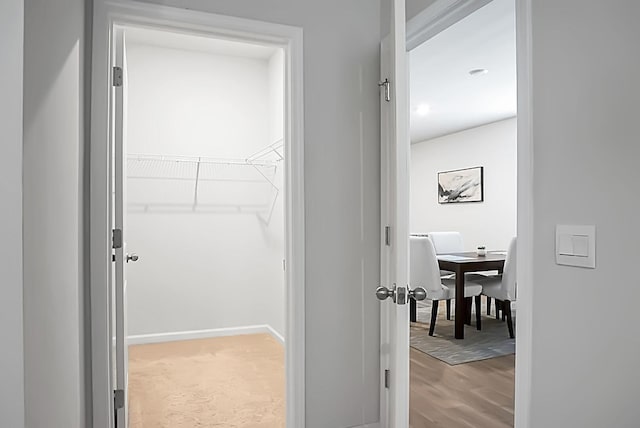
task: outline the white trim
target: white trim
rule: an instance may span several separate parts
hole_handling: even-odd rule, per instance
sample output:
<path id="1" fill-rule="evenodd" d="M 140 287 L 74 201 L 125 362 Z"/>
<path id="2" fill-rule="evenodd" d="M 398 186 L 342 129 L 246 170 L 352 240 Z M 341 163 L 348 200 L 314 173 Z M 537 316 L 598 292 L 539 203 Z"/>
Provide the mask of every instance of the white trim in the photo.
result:
<path id="1" fill-rule="evenodd" d="M 531 0 L 514 0 L 516 5 L 517 74 L 518 80 L 517 149 L 518 192 L 517 210 L 518 260 L 518 321 L 516 325 L 516 342 L 515 401 L 514 418 L 515 428 L 530 428 L 532 346 L 533 328 L 533 304 L 534 278 L 532 266 L 533 258 L 533 207 L 533 178 L 534 170 L 533 161 L 532 112 L 532 48 L 531 44 L 532 24 Z M 407 49 L 411 50 L 438 33 L 491 1 L 491 0 L 438 0 L 407 23 Z"/>
<path id="2" fill-rule="evenodd" d="M 110 41 L 114 25 L 157 27 L 227 39 L 244 41 L 280 47 L 285 50 L 286 63 L 285 108 L 285 160 L 286 282 L 285 358 L 286 362 L 287 427 L 303 427 L 305 423 L 305 228 L 304 220 L 303 37 L 301 28 L 219 15 L 210 13 L 126 0 L 97 0 L 94 6 L 92 75 L 91 152 L 90 172 L 91 182 L 90 217 L 91 281 L 92 385 L 93 427 L 113 427 L 113 403 L 111 378 L 110 273 L 111 268 L 110 227 L 108 218 L 110 189 L 109 178 L 110 165 L 109 116 L 110 73 L 112 58 Z"/>
<path id="3" fill-rule="evenodd" d="M 533 267 L 534 241 L 533 219 L 534 221 L 533 181 L 534 167 L 533 163 L 532 108 L 533 103 L 532 74 L 532 23 L 531 0 L 516 1 L 517 88 L 518 95 L 517 106 L 517 173 L 518 177 L 517 190 L 517 206 L 518 250 L 517 254 L 518 310 L 516 328 L 515 405 L 514 420 L 514 428 L 529 428 L 530 422 L 532 379 L 533 323 L 533 294 L 535 290 Z"/>
<path id="4" fill-rule="evenodd" d="M 306 305 L 305 292 L 305 242 L 304 145 L 304 116 L 303 75 L 304 66 L 303 57 L 303 34 L 300 28 L 286 27 L 289 34 L 286 70 L 285 118 L 289 118 L 285 131 L 285 204 L 286 245 L 285 282 L 286 308 L 285 331 L 286 391 L 287 398 L 286 407 L 287 417 L 286 426 L 292 428 L 305 426 L 306 393 L 305 352 L 306 348 L 305 329 L 305 309 Z"/>
<path id="5" fill-rule="evenodd" d="M 406 32 L 407 34 L 407 50 L 410 51 L 452 25 L 489 3 L 492 0 L 438 0 L 422 11 L 407 22 Z"/>
<path id="6" fill-rule="evenodd" d="M 384 97 L 385 91 L 381 91 L 380 102 L 380 153 L 381 157 L 380 172 L 380 225 L 381 237 L 385 236 L 384 228 L 391 227 L 390 239 L 387 243 L 383 237 L 380 242 L 380 281 L 383 286 L 406 292 L 409 279 L 409 264 L 408 260 L 409 240 L 409 160 L 410 148 L 408 136 L 408 69 L 407 65 L 405 0 L 394 0 L 392 5 L 390 35 L 381 42 L 380 81 L 390 81 L 389 98 Z M 381 302 L 380 357 L 380 424 L 385 427 L 402 428 L 409 426 L 409 304 L 395 305 L 395 299 Z M 390 370 L 389 387 L 385 388 L 384 369 Z"/>
<path id="7" fill-rule="evenodd" d="M 127 341 L 129 345 L 133 345 L 150 344 L 202 339 L 243 335 L 260 334 L 269 334 L 284 345 L 284 337 L 278 333 L 270 325 L 254 325 L 252 326 L 247 326 L 224 328 L 173 332 L 137 335 L 128 336 Z"/>
<path id="8" fill-rule="evenodd" d="M 376 422 L 376 423 L 367 424 L 363 425 L 359 425 L 350 427 L 348 428 L 381 428 L 381 427 L 380 423 Z"/>
<path id="9" fill-rule="evenodd" d="M 385 248 L 385 228 L 389 223 L 390 217 L 389 212 L 389 173 L 388 146 L 386 133 L 388 125 L 382 102 L 382 96 L 380 96 L 380 164 L 380 243 L 380 284 L 387 287 L 391 286 L 390 259 L 388 252 Z M 391 335 L 390 328 L 391 310 L 389 305 L 380 303 L 380 366 L 379 381 L 380 411 L 379 423 L 384 427 L 388 427 L 390 415 L 390 392 L 386 385 L 385 370 L 390 370 L 391 358 L 390 339 Z M 380 46 L 380 83 L 388 78 L 390 64 L 385 64 L 385 57 L 389 55 L 388 51 L 390 42 L 386 36 Z"/>
<path id="10" fill-rule="evenodd" d="M 285 342 L 285 337 L 274 329 L 274 328 L 269 325 L 266 325 L 269 335 L 270 334 L 283 345 L 285 345 L 286 341 Z"/>

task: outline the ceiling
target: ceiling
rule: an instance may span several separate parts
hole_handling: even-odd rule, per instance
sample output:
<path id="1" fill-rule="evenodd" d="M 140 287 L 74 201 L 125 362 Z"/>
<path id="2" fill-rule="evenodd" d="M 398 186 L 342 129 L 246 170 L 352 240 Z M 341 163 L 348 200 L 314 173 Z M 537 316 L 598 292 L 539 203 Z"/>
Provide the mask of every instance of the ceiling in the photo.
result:
<path id="1" fill-rule="evenodd" d="M 511 117 L 516 116 L 516 56 L 515 33 L 515 0 L 494 0 L 430 39 L 410 52 L 410 135 L 412 144 Z M 487 73 L 470 75 L 469 70 L 486 69 Z"/>
<path id="2" fill-rule="evenodd" d="M 221 39 L 217 39 L 199 35 L 149 29 L 128 27 L 125 31 L 127 44 L 139 44 L 155 46 L 166 48 L 210 53 L 210 54 L 260 59 L 268 59 L 273 55 L 277 48 Z"/>

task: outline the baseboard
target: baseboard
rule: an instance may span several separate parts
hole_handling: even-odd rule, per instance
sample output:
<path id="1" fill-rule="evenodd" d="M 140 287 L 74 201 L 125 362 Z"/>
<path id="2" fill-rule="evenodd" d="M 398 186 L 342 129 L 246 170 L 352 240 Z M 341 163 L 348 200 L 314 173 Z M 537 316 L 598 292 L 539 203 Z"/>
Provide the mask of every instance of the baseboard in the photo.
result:
<path id="1" fill-rule="evenodd" d="M 380 428 L 381 426 L 379 422 L 377 422 L 375 423 L 361 425 L 350 427 L 348 428 Z"/>
<path id="2" fill-rule="evenodd" d="M 272 335 L 275 339 L 284 344 L 284 338 L 271 327 L 268 325 L 255 325 L 253 326 L 234 327 L 228 328 L 212 329 L 188 331 L 137 335 L 128 336 L 128 345 L 135 345 L 159 343 L 188 340 L 201 339 L 219 337 L 241 335 L 266 333 Z"/>
<path id="3" fill-rule="evenodd" d="M 283 336 L 270 326 L 268 325 L 266 325 L 267 329 L 269 330 L 268 332 L 277 340 L 283 345 L 285 344 L 285 340 Z"/>

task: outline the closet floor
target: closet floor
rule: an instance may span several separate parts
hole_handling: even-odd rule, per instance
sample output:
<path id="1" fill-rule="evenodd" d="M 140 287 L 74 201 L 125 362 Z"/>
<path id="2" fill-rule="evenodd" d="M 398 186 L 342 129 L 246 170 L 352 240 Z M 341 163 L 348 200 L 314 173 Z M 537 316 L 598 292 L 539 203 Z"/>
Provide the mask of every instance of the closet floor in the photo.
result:
<path id="1" fill-rule="evenodd" d="M 131 428 L 163 428 L 228 427 L 273 428 L 285 427 L 285 380 L 284 347 L 269 334 L 255 334 L 207 339 L 130 346 L 129 351 L 129 419 Z"/>

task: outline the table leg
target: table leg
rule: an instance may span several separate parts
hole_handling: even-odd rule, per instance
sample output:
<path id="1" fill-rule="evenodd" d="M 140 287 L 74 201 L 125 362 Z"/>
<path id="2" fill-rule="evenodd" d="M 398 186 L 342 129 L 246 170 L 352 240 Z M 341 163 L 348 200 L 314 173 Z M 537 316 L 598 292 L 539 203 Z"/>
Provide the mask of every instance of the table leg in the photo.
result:
<path id="1" fill-rule="evenodd" d="M 464 339 L 464 327 L 466 316 L 466 303 L 464 297 L 464 283 L 465 277 L 464 273 L 460 270 L 456 271 L 455 278 L 456 289 L 455 290 L 455 295 L 456 299 L 455 304 L 455 339 Z"/>

